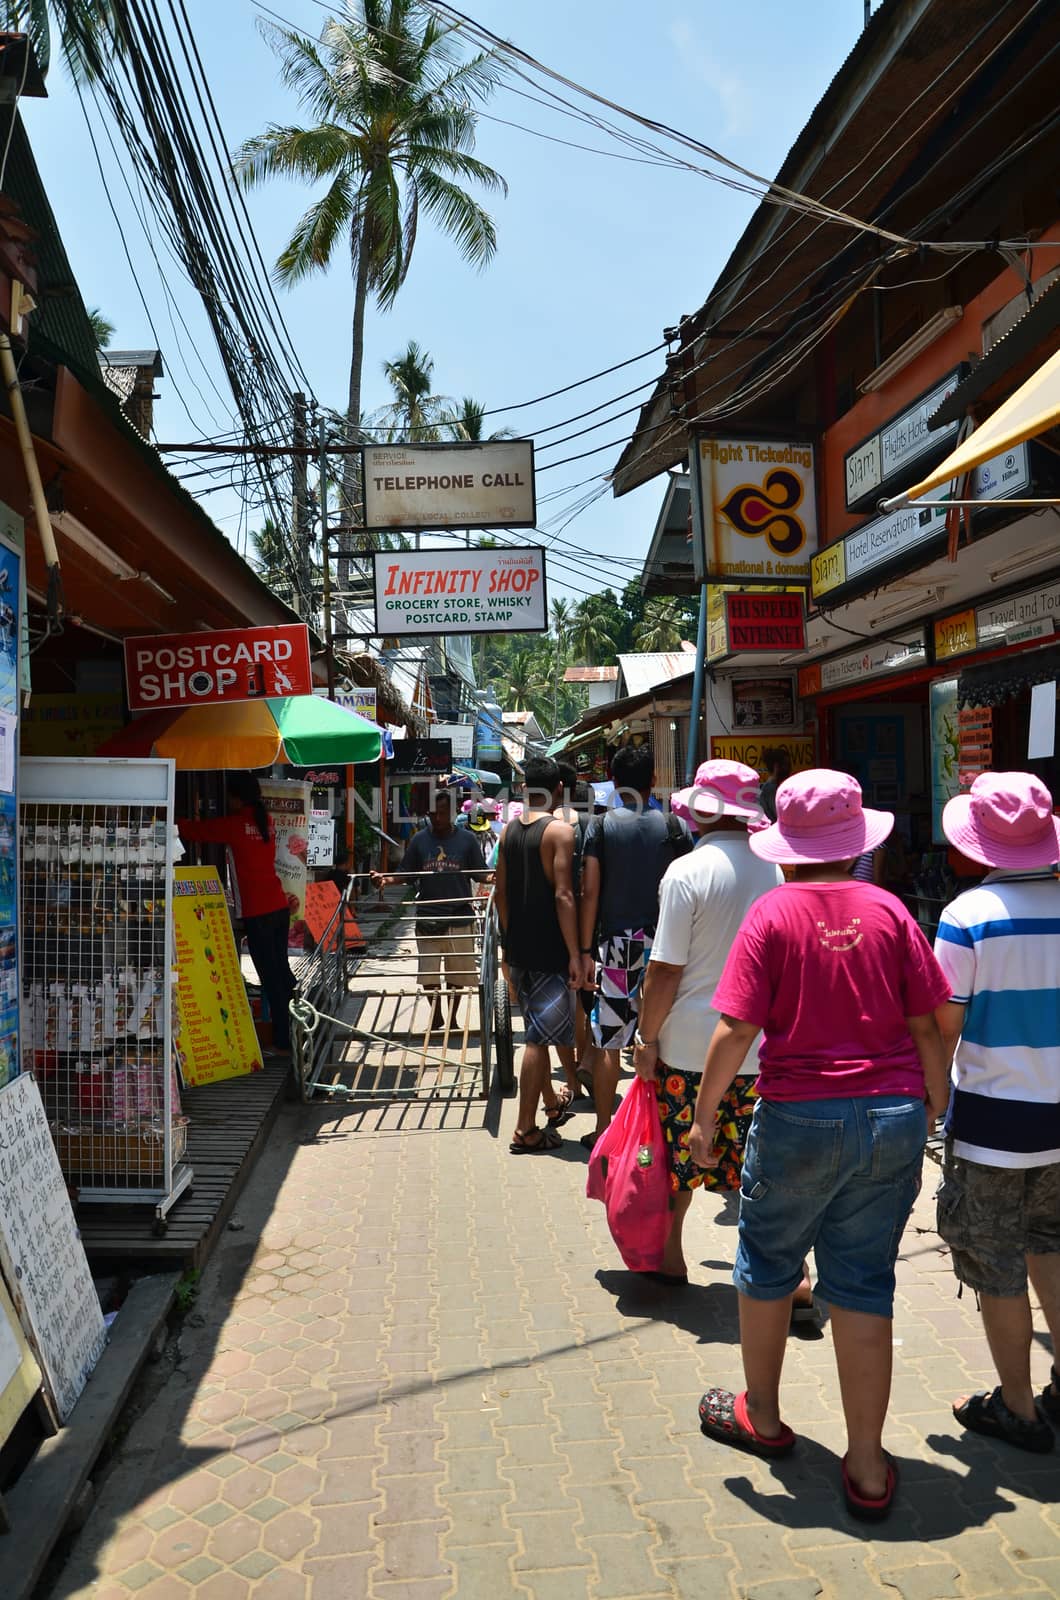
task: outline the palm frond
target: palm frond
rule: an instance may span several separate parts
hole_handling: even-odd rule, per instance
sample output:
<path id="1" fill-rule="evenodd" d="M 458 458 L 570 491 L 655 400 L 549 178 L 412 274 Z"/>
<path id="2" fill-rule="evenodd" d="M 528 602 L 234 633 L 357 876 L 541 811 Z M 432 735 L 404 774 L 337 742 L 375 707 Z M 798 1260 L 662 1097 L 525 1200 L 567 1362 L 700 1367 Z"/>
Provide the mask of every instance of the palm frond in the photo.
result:
<path id="1" fill-rule="evenodd" d="M 325 269 L 330 263 L 337 239 L 346 232 L 354 209 L 354 201 L 346 175 L 340 174 L 322 197 L 305 212 L 277 261 L 276 275 L 283 284 L 292 285 L 316 270 Z"/>
<path id="2" fill-rule="evenodd" d="M 423 170 L 417 173 L 416 182 L 422 206 L 455 241 L 464 259 L 480 268 L 486 266 L 495 254 L 497 241 L 495 226 L 489 214 L 465 191 L 433 171 Z"/>

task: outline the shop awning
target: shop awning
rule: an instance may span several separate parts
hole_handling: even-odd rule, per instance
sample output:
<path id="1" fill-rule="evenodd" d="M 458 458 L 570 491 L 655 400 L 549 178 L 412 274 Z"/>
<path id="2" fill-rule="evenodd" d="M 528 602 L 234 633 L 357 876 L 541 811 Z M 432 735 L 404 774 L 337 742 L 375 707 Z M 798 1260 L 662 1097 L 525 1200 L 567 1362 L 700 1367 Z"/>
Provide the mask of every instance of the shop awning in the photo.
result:
<path id="1" fill-rule="evenodd" d="M 1060 645 L 1045 649 L 1028 651 L 964 669 L 958 677 L 958 704 L 963 707 L 994 707 L 1002 705 L 1036 684 L 1060 680 Z"/>
<path id="2" fill-rule="evenodd" d="M 1060 350 L 1054 355 L 999 407 L 987 421 L 977 428 L 942 461 L 928 476 L 899 495 L 880 502 L 881 512 L 896 510 L 922 499 L 931 491 L 963 477 L 974 468 L 1016 446 L 1037 437 L 1060 421 Z"/>

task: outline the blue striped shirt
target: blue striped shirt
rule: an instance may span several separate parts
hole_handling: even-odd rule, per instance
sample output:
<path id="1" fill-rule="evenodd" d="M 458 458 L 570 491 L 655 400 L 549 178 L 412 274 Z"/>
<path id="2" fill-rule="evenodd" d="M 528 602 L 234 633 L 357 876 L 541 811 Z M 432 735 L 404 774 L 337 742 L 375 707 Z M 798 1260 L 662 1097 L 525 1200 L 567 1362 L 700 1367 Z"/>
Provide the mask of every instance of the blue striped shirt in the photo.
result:
<path id="1" fill-rule="evenodd" d="M 947 1125 L 957 1156 L 989 1166 L 1024 1168 L 1060 1162 L 1060 883 L 1052 872 L 991 872 L 979 887 L 963 893 L 942 914 L 934 953 L 951 984 L 953 1001 L 966 1005 L 963 1029 L 953 1063 L 953 1091 Z"/>

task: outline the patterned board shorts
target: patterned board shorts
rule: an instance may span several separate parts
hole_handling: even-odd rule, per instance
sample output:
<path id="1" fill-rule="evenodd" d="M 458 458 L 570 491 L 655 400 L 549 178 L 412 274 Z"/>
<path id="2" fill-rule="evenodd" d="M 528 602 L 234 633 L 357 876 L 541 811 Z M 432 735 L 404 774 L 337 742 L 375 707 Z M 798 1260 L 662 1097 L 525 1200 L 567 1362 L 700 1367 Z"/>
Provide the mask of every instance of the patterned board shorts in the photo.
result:
<path id="1" fill-rule="evenodd" d="M 548 973 L 513 967 L 511 973 L 524 1023 L 526 1042 L 539 1045 L 574 1046 L 575 996 L 568 983 L 567 974 Z"/>
<path id="2" fill-rule="evenodd" d="M 617 1050 L 629 1047 L 632 1043 L 639 1017 L 639 994 L 652 946 L 654 929 L 629 929 L 605 939 L 600 946 L 597 973 L 598 995 L 592 1014 L 594 1041 L 600 1048 Z"/>
<path id="3" fill-rule="evenodd" d="M 656 1091 L 661 1121 L 671 1160 L 671 1189 L 676 1192 L 698 1188 L 740 1190 L 744 1146 L 758 1098 L 755 1077 L 738 1075 L 724 1095 L 717 1114 L 715 1148 L 720 1157 L 719 1167 L 703 1170 L 692 1162 L 687 1148 L 702 1073 L 675 1072 L 660 1061 L 657 1068 Z"/>
<path id="4" fill-rule="evenodd" d="M 1060 1163 L 1030 1168 L 995 1168 L 966 1160 L 953 1154 L 952 1141 L 947 1141 L 942 1182 L 937 1193 L 937 1230 L 948 1247 L 957 1279 L 979 1293 L 998 1298 L 1021 1295 L 1027 1288 L 1026 1254 L 1050 1254 L 1060 1252 Z"/>

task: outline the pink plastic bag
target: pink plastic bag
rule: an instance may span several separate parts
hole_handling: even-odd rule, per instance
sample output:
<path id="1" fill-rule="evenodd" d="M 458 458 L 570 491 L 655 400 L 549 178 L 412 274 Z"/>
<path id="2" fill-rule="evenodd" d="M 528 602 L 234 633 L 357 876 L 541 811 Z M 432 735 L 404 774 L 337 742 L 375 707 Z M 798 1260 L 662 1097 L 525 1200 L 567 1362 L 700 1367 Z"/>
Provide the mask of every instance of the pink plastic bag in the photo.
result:
<path id="1" fill-rule="evenodd" d="M 595 1144 L 590 1157 L 586 1194 L 605 1203 L 609 1228 L 626 1267 L 632 1271 L 658 1271 L 670 1226 L 670 1189 L 669 1162 L 654 1089 L 638 1076 L 629 1088 L 614 1119 Z"/>

